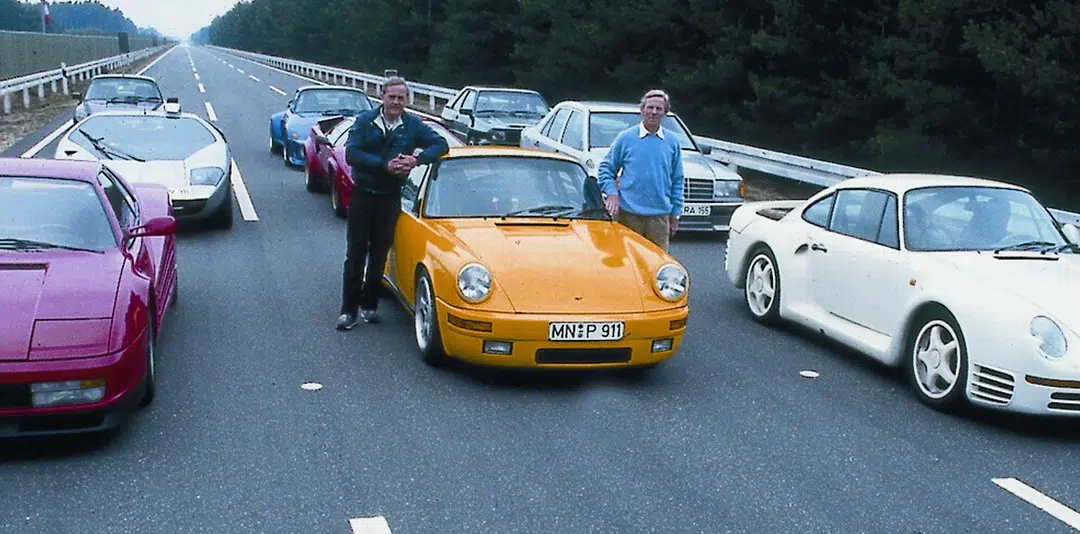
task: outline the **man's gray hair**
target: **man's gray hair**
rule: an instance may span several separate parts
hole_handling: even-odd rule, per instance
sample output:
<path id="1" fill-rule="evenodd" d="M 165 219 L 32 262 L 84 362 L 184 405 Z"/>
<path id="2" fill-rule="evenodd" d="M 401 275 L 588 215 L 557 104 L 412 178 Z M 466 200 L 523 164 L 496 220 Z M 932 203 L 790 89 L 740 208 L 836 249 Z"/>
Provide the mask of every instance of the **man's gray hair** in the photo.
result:
<path id="1" fill-rule="evenodd" d="M 403 86 L 408 90 L 408 86 L 405 79 L 399 76 L 392 76 L 387 78 L 383 85 L 382 91 L 385 92 L 389 88 L 393 86 Z"/>
<path id="2" fill-rule="evenodd" d="M 645 106 L 646 102 L 649 98 L 659 97 L 663 99 L 665 111 L 670 111 L 670 99 L 667 93 L 660 89 L 652 89 L 645 93 L 640 102 L 640 107 L 642 110 Z"/>

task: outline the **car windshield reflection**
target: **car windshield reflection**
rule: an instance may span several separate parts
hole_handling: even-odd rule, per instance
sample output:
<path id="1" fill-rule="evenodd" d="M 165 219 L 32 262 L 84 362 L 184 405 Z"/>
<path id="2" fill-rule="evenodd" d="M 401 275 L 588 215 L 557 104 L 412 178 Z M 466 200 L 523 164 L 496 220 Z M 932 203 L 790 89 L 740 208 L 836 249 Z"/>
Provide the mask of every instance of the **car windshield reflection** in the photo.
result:
<path id="1" fill-rule="evenodd" d="M 115 238 L 105 210 L 95 188 L 89 183 L 68 179 L 11 177 L 0 176 L 0 253 L 64 249 L 100 252 L 116 246 Z"/>
<path id="2" fill-rule="evenodd" d="M 428 187 L 424 209 L 424 216 L 435 218 L 458 218 L 507 216 L 532 217 L 605 218 L 599 188 L 580 165 L 572 162 L 544 158 L 524 157 L 461 157 L 442 161 Z"/>
<path id="3" fill-rule="evenodd" d="M 84 100 L 135 101 L 158 102 L 162 101 L 160 92 L 156 84 L 147 80 L 124 78 L 101 78 L 93 81 L 87 90 Z"/>
<path id="4" fill-rule="evenodd" d="M 194 117 L 168 117 L 149 115 L 97 115 L 86 120 L 68 139 L 102 159 L 135 160 L 141 161 L 158 160 L 178 161 L 187 159 L 193 154 L 215 143 L 217 139 L 209 129 Z"/>
<path id="5" fill-rule="evenodd" d="M 1017 249 L 1032 248 L 1036 249 L 1059 248 L 1068 244 L 1052 217 L 1041 203 L 1027 192 L 1006 188 L 959 186 L 916 188 L 904 194 L 904 232 L 905 246 L 912 251 L 994 251 L 1008 248 Z"/>
<path id="6" fill-rule="evenodd" d="M 320 113 L 330 115 L 334 114 L 353 115 L 372 108 L 371 102 L 362 94 L 356 91 L 324 89 L 302 91 L 297 98 L 295 113 Z"/>
<path id="7" fill-rule="evenodd" d="M 639 113 L 625 112 L 590 112 L 589 138 L 590 148 L 609 148 L 619 133 L 638 124 L 643 119 Z M 669 114 L 661 120 L 661 126 L 665 134 L 672 133 L 676 136 L 682 149 L 697 150 L 689 133 L 673 115 Z"/>

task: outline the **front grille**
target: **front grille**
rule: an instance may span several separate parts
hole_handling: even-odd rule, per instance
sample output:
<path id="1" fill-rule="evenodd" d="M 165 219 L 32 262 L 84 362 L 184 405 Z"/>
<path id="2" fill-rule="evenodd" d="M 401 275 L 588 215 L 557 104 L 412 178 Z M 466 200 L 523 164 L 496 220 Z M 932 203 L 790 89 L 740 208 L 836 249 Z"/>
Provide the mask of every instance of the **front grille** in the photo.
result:
<path id="1" fill-rule="evenodd" d="M 172 203 L 173 210 L 175 215 L 180 216 L 189 215 L 201 212 L 208 201 L 204 199 L 202 200 L 174 200 Z"/>
<path id="2" fill-rule="evenodd" d="M 20 383 L 15 384 L 7 383 L 5 384 L 0 384 L 0 409 L 22 409 L 32 407 L 30 384 Z"/>
<path id="3" fill-rule="evenodd" d="M 587 364 L 610 363 L 624 363 L 630 361 L 631 349 L 627 348 L 599 348 L 595 349 L 579 348 L 563 348 L 559 349 L 537 349 L 534 360 L 539 364 Z"/>
<path id="4" fill-rule="evenodd" d="M 684 183 L 684 201 L 714 201 L 714 180 L 710 179 L 692 178 L 685 178 Z"/>
<path id="5" fill-rule="evenodd" d="M 514 146 L 519 145 L 520 141 L 521 133 L 521 129 L 508 129 L 504 130 L 500 130 L 504 135 L 504 139 L 499 141 L 492 141 L 499 144 L 514 145 Z"/>
<path id="6" fill-rule="evenodd" d="M 1009 403 L 1014 393 L 1015 379 L 1010 373 L 980 365 L 975 365 L 970 388 L 971 395 L 976 398 L 990 403 L 1002 405 Z"/>

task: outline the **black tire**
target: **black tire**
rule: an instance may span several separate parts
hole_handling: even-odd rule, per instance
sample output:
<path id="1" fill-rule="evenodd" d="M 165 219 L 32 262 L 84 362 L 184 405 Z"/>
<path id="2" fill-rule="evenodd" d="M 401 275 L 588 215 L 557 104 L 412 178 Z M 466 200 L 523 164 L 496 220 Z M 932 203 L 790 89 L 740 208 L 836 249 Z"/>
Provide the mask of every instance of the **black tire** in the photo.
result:
<path id="1" fill-rule="evenodd" d="M 434 290 L 426 269 L 420 268 L 417 276 L 414 300 L 414 332 L 418 348 L 425 363 L 431 366 L 438 366 L 445 362 L 446 356 L 441 337 Z"/>
<path id="2" fill-rule="evenodd" d="M 147 350 L 147 371 L 144 380 L 145 387 L 143 396 L 139 404 L 140 407 L 145 407 L 150 405 L 153 401 L 156 395 L 156 331 L 153 318 L 154 311 L 152 309 L 148 314 L 147 339 L 148 337 Z M 150 305 L 153 307 L 153 300 Z"/>
<path id="3" fill-rule="evenodd" d="M 338 183 L 335 176 L 331 182 L 331 204 L 332 210 L 335 216 L 341 218 L 346 218 L 347 213 L 341 201 L 340 191 L 338 187 Z"/>
<path id="4" fill-rule="evenodd" d="M 967 346 L 961 329 L 952 314 L 942 308 L 923 311 L 914 321 L 906 346 L 906 353 L 903 360 L 908 378 L 916 395 L 921 402 L 939 411 L 952 412 L 966 404 L 966 393 L 968 366 Z M 935 351 L 934 345 L 939 345 Z"/>

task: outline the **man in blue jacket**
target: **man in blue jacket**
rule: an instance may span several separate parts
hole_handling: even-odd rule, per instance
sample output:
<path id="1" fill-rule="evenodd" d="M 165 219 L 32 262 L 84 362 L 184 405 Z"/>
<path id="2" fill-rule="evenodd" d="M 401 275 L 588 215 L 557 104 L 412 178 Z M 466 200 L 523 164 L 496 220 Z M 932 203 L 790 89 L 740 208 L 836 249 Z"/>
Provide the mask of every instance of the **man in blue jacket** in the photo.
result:
<path id="1" fill-rule="evenodd" d="M 598 180 L 608 212 L 619 221 L 664 249 L 668 249 L 669 239 L 677 230 L 684 199 L 684 178 L 681 146 L 676 136 L 663 130 L 660 123 L 670 109 L 670 99 L 664 91 L 656 89 L 647 92 L 640 100 L 641 122 L 617 135 L 608 153 L 598 167 Z"/>
<path id="2" fill-rule="evenodd" d="M 366 323 L 375 323 L 380 282 L 392 243 L 397 219 L 401 208 L 401 190 L 410 171 L 418 165 L 431 164 L 448 152 L 448 143 L 418 117 L 404 113 L 408 98 L 408 89 L 405 80 L 399 77 L 387 78 L 382 90 L 382 105 L 357 115 L 346 142 L 346 161 L 351 166 L 354 185 L 349 206 L 346 235 L 347 249 L 344 265 L 342 302 L 337 330 L 348 330 L 356 326 L 358 313 Z"/>

